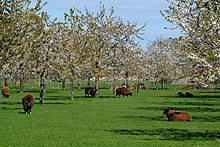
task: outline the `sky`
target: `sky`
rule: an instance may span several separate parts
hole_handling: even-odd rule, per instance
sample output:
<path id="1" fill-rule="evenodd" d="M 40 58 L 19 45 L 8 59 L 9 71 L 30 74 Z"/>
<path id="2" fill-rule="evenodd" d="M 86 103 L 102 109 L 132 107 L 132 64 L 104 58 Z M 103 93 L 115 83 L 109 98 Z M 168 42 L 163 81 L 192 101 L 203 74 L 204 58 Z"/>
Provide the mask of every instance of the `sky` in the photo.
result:
<path id="1" fill-rule="evenodd" d="M 109 8 L 114 7 L 115 11 L 115 15 L 120 17 L 121 18 L 125 21 L 130 20 L 128 21 L 135 22 L 141 26 L 146 23 L 146 31 L 144 36 L 145 40 L 139 42 L 144 49 L 146 47 L 148 43 L 160 38 L 165 38 L 182 36 L 182 34 L 180 30 L 174 30 L 164 29 L 164 27 L 172 27 L 173 25 L 165 20 L 158 11 L 168 9 L 169 3 L 165 0 L 90 0 L 42 0 L 42 3 L 47 2 L 43 9 L 45 11 L 51 16 L 51 19 L 58 18 L 58 21 L 63 21 L 64 19 L 64 13 L 69 13 L 69 10 L 74 7 L 81 11 L 85 10 L 85 6 L 90 12 L 99 12 L 100 1 L 104 5 L 106 9 L 111 9 Z"/>

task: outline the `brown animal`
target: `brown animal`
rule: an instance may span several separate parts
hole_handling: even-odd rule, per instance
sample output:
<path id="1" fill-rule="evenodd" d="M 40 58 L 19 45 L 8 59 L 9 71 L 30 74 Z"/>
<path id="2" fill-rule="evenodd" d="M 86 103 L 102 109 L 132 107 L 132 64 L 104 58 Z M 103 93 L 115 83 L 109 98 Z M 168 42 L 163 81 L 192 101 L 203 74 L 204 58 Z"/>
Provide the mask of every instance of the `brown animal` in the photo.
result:
<path id="1" fill-rule="evenodd" d="M 122 94 L 124 96 L 122 97 L 127 96 L 128 98 L 128 95 L 132 96 L 132 94 L 127 88 L 121 87 L 123 88 L 117 88 L 116 91 L 116 97 L 119 96 L 119 98 Z"/>
<path id="2" fill-rule="evenodd" d="M 25 112 L 25 114 L 31 114 L 31 110 L 35 102 L 35 97 L 34 99 L 33 95 L 29 94 L 25 94 L 22 99 L 23 108 Z"/>
<path id="3" fill-rule="evenodd" d="M 166 109 L 165 109 L 163 113 L 164 115 L 165 113 L 168 119 L 168 121 L 178 122 L 182 121 L 186 121 L 191 122 L 192 120 L 191 114 L 190 116 L 188 113 L 182 112 L 176 112 L 170 108 Z"/>
<path id="4" fill-rule="evenodd" d="M 8 86 L 6 85 L 2 87 L 2 91 L 3 99 L 4 97 L 9 98 L 10 94 L 10 90 Z"/>
<path id="5" fill-rule="evenodd" d="M 85 97 L 91 97 L 89 96 L 94 97 L 95 97 L 96 91 L 94 88 L 90 87 L 86 87 L 85 90 Z"/>

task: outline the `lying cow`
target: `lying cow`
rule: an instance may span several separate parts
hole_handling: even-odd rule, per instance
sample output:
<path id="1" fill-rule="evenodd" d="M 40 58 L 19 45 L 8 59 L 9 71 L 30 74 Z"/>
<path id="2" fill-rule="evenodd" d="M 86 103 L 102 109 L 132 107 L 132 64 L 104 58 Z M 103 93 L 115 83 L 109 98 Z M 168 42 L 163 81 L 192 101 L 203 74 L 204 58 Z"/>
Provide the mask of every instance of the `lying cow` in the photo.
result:
<path id="1" fill-rule="evenodd" d="M 185 94 L 186 97 L 193 97 L 195 96 L 191 93 L 187 92 Z"/>
<path id="2" fill-rule="evenodd" d="M 167 116 L 168 120 L 169 121 L 178 122 L 182 121 L 186 121 L 191 122 L 192 120 L 191 114 L 190 116 L 188 113 L 182 112 L 176 112 L 170 108 L 167 109 L 165 109 L 163 113 L 164 114 Z"/>
<path id="3" fill-rule="evenodd" d="M 86 87 L 85 90 L 85 97 L 95 97 L 96 91 L 94 88 L 90 87 Z"/>
<path id="4" fill-rule="evenodd" d="M 190 98 L 195 96 L 191 93 L 189 92 L 186 92 L 184 95 L 182 92 L 179 92 L 177 93 L 178 97 L 183 97 Z"/>
<path id="5" fill-rule="evenodd" d="M 185 94 L 181 93 L 183 92 L 179 92 L 177 93 L 178 97 L 185 97 Z"/>
<path id="6" fill-rule="evenodd" d="M 117 88 L 116 91 L 116 97 L 119 96 L 119 98 L 122 94 L 124 96 L 122 97 L 127 96 L 128 98 L 128 95 L 132 96 L 132 94 L 127 88 L 121 87 L 123 88 Z"/>

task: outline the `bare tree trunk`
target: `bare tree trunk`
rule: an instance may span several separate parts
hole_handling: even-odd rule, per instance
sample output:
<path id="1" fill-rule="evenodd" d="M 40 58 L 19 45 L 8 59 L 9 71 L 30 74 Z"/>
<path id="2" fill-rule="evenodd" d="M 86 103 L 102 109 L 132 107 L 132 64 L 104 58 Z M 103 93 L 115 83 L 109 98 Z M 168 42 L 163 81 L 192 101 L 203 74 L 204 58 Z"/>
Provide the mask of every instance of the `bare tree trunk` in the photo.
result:
<path id="1" fill-rule="evenodd" d="M 88 82 L 87 86 L 90 87 L 90 75 L 88 78 Z"/>
<path id="2" fill-rule="evenodd" d="M 40 94 L 39 98 L 40 100 L 39 102 L 42 106 L 44 103 L 44 93 L 46 89 L 46 83 L 44 79 L 46 68 L 45 67 L 40 75 Z"/>
<path id="3" fill-rule="evenodd" d="M 161 88 L 164 89 L 164 79 L 162 79 Z"/>
<path id="4" fill-rule="evenodd" d="M 78 90 L 82 89 L 81 88 L 81 80 L 78 76 L 78 81 L 77 86 L 78 84 Z"/>
<path id="5" fill-rule="evenodd" d="M 127 89 L 129 87 L 128 82 L 128 71 L 126 71 L 125 76 L 125 83 Z"/>
<path id="6" fill-rule="evenodd" d="M 95 94 L 95 98 L 98 98 L 99 96 L 99 76 L 96 76 L 95 79 L 95 87 L 96 93 Z"/>
<path id="7" fill-rule="evenodd" d="M 63 79 L 62 84 L 62 89 L 65 90 L 66 83 L 66 79 Z"/>
<path id="8" fill-rule="evenodd" d="M 20 78 L 20 93 L 23 93 L 24 91 L 24 79 L 23 74 Z"/>
<path id="9" fill-rule="evenodd" d="M 116 79 L 114 77 L 113 82 L 113 95 L 115 95 L 116 91 Z"/>
<path id="10" fill-rule="evenodd" d="M 70 93 L 71 97 L 71 100 L 73 100 L 75 95 L 74 86 L 74 82 L 73 78 L 70 78 L 70 82 L 71 86 L 70 85 L 71 89 Z"/>
<path id="11" fill-rule="evenodd" d="M 46 89 L 46 84 L 44 80 L 42 79 L 41 78 L 40 85 L 40 97 L 39 95 L 40 101 L 39 102 L 42 106 L 44 103 L 44 93 Z"/>
<path id="12" fill-rule="evenodd" d="M 4 78 L 4 79 L 5 86 L 9 85 L 7 83 L 7 78 Z"/>
<path id="13" fill-rule="evenodd" d="M 139 93 L 140 83 L 140 79 L 138 77 L 138 79 L 137 88 L 136 86 L 137 93 Z"/>
<path id="14" fill-rule="evenodd" d="M 155 85 L 156 83 L 156 90 L 160 89 L 159 88 L 158 86 L 158 82 L 157 79 Z"/>

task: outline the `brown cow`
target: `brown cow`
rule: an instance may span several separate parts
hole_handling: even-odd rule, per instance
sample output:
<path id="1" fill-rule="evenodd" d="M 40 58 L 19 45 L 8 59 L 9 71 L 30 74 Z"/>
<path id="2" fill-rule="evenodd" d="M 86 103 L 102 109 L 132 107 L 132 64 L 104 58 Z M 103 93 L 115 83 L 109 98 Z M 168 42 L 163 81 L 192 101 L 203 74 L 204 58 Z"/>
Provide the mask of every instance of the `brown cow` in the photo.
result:
<path id="1" fill-rule="evenodd" d="M 182 112 L 176 112 L 170 108 L 166 109 L 165 109 L 163 113 L 164 115 L 165 113 L 168 119 L 168 121 L 178 122 L 182 121 L 186 121 L 191 122 L 192 120 L 191 114 L 190 116 L 188 113 Z"/>
<path id="2" fill-rule="evenodd" d="M 123 88 L 117 88 L 116 91 L 116 97 L 119 96 L 119 98 L 122 94 L 124 96 L 122 97 L 127 96 L 128 98 L 128 95 L 132 96 L 132 94 L 127 88 L 121 87 Z"/>
<path id="3" fill-rule="evenodd" d="M 4 97 L 9 98 L 10 94 L 10 90 L 8 86 L 6 85 L 2 87 L 2 91 L 3 99 Z"/>
<path id="4" fill-rule="evenodd" d="M 96 91 L 94 88 L 90 87 L 86 87 L 85 90 L 85 97 L 90 97 L 88 96 L 95 97 Z"/>
<path id="5" fill-rule="evenodd" d="M 22 99 L 23 108 L 25 112 L 25 114 L 31 114 L 31 110 L 35 102 L 35 97 L 34 99 L 33 95 L 29 94 L 25 94 Z"/>

